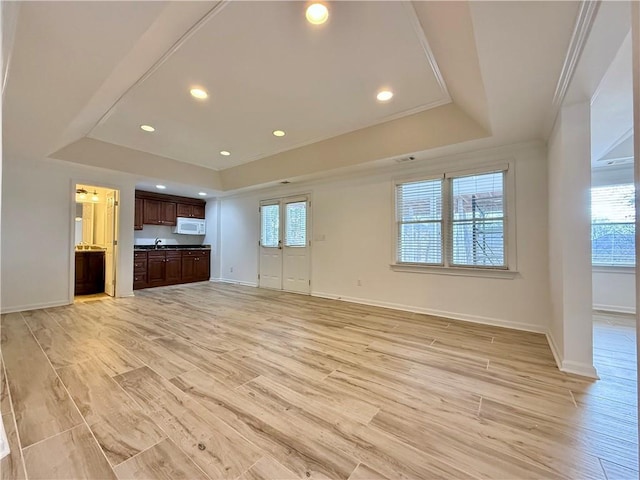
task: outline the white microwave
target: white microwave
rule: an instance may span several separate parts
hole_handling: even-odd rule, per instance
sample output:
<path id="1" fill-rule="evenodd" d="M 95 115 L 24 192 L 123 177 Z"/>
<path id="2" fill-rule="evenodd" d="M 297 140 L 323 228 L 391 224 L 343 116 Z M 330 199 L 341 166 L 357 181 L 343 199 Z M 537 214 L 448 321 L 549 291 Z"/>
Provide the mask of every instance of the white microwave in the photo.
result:
<path id="1" fill-rule="evenodd" d="M 177 220 L 176 226 L 172 232 L 179 234 L 200 235 L 205 235 L 205 220 L 203 219 L 190 218 L 182 217 L 178 217 Z"/>

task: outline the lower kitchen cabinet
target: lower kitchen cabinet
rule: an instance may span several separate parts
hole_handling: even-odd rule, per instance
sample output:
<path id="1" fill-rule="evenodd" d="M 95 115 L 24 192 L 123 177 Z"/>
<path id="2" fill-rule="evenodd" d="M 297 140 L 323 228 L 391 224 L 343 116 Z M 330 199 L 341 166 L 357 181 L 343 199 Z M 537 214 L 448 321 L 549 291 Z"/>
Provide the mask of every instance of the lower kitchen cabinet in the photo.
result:
<path id="1" fill-rule="evenodd" d="M 206 250 L 187 250 L 182 252 L 182 283 L 201 281 L 205 281 L 209 279 L 210 275 L 210 251 Z"/>
<path id="2" fill-rule="evenodd" d="M 161 249 L 162 250 L 138 251 L 134 252 L 134 289 L 210 280 L 210 251 L 201 249 L 183 249 L 179 250 Z"/>
<path id="3" fill-rule="evenodd" d="M 165 281 L 167 285 L 174 284 L 183 283 L 182 278 L 181 258 L 182 252 L 178 251 L 166 251 L 165 268 Z"/>

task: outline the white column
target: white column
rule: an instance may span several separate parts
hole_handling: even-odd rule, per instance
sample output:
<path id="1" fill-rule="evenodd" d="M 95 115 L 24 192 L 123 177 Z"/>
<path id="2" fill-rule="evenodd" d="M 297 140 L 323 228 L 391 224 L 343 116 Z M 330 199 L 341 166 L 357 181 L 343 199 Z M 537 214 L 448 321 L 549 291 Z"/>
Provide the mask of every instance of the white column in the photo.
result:
<path id="1" fill-rule="evenodd" d="M 563 107 L 559 115 L 549 150 L 549 237 L 552 316 L 551 330 L 552 343 L 559 366 L 562 371 L 592 377 L 598 377 L 593 362 L 592 293 L 590 195 L 591 177 L 590 104 L 586 102 Z"/>

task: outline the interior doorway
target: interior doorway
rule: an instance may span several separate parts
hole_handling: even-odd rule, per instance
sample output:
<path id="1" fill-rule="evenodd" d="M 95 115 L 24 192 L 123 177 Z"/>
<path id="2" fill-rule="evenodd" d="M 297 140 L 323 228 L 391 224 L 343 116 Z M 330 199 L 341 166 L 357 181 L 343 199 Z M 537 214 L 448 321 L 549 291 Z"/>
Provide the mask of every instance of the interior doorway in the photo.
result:
<path id="1" fill-rule="evenodd" d="M 119 215 L 118 210 L 119 191 L 95 185 L 77 184 L 75 188 L 74 243 L 74 262 L 73 289 L 75 301 L 84 301 L 112 297 L 116 295 Z"/>
<path id="2" fill-rule="evenodd" d="M 259 267 L 258 279 L 260 287 L 308 294 L 310 290 L 310 253 L 311 243 L 309 239 L 309 231 L 310 219 L 309 210 L 310 204 L 308 195 L 303 195 L 262 201 L 259 208 L 260 214 Z"/>

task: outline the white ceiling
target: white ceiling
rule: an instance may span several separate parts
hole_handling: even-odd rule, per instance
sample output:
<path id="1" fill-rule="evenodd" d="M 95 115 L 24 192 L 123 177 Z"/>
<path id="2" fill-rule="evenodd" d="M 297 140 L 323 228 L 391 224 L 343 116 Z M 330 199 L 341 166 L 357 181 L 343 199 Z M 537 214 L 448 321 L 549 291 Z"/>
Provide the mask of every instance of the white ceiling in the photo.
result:
<path id="1" fill-rule="evenodd" d="M 411 4 L 404 2 L 340 2 L 332 4 L 330 21 L 318 27 L 304 21 L 305 4 L 301 2 L 231 2 L 214 14 L 160 66 L 118 102 L 108 117 L 89 133 L 93 138 L 218 170 L 230 167 L 394 118 L 450 102 L 434 60 L 430 58 L 426 39 Z M 210 99 L 198 101 L 189 96 L 189 89 L 195 86 L 204 87 L 210 94 Z M 375 97 L 381 88 L 389 88 L 397 94 L 387 103 L 378 102 Z M 151 135 L 139 129 L 140 124 L 152 124 L 157 130 Z M 287 135 L 279 139 L 271 134 L 276 129 L 286 130 Z M 231 151 L 231 156 L 220 156 L 220 150 Z"/>
<path id="2" fill-rule="evenodd" d="M 319 175 L 345 168 L 378 164 L 385 160 L 416 153 L 420 158 L 520 141 L 545 140 L 545 127 L 553 113 L 552 100 L 577 16 L 579 2 L 329 2 L 330 21 L 319 29 L 304 21 L 303 2 L 50 2 L 23 2 L 20 7 L 3 105 L 4 158 L 46 157 L 128 172 L 146 187 L 165 182 L 170 193 L 206 191 L 212 194 Z M 204 86 L 212 95 L 206 102 L 196 102 L 187 92 L 192 85 Z M 380 87 L 391 87 L 396 94 L 390 103 L 379 104 L 374 95 Z M 145 122 L 158 128 L 151 136 L 138 128 Z M 277 128 L 287 131 L 285 138 L 274 138 L 270 132 Z M 222 149 L 232 151 L 231 157 L 219 157 Z"/>
<path id="3" fill-rule="evenodd" d="M 629 33 L 615 56 L 597 89 L 596 94 L 592 101 L 591 120 L 591 154 L 592 166 L 596 167 L 621 163 L 623 158 L 633 157 L 633 102 L 631 34 Z"/>

